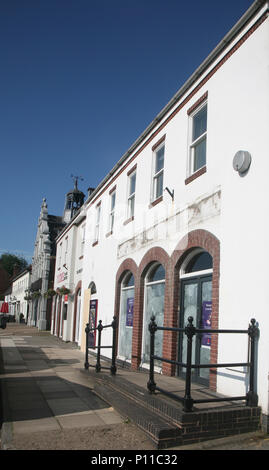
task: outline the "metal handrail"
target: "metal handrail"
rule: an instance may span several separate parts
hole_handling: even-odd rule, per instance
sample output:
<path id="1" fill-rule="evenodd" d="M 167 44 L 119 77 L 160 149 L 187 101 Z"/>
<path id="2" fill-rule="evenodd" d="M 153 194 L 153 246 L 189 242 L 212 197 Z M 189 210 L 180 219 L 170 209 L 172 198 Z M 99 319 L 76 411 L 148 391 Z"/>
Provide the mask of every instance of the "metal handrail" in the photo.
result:
<path id="1" fill-rule="evenodd" d="M 193 324 L 193 317 L 188 317 L 188 325 L 184 328 L 165 327 L 157 326 L 155 320 L 155 316 L 152 316 L 149 324 L 150 340 L 150 360 L 149 379 L 147 386 L 150 393 L 153 393 L 157 390 L 174 398 L 182 402 L 184 411 L 188 412 L 193 411 L 193 407 L 194 403 L 201 403 L 225 401 L 246 400 L 247 406 L 257 406 L 258 402 L 258 396 L 254 389 L 255 361 L 256 359 L 255 354 L 256 342 L 258 335 L 258 327 L 255 319 L 251 319 L 250 324 L 247 330 L 210 329 L 198 329 Z M 201 368 L 235 367 L 238 366 L 245 366 L 249 367 L 249 391 L 243 396 L 202 399 L 193 399 L 191 395 L 191 370 Z M 220 363 L 198 364 L 192 364 L 192 340 L 194 335 L 205 333 L 239 333 L 248 334 L 250 341 L 250 358 L 249 362 L 239 363 Z M 184 333 L 187 337 L 187 359 L 185 363 L 158 356 L 154 354 L 155 342 L 155 334 L 157 330 L 179 332 Z M 186 368 L 185 389 L 185 396 L 181 397 L 158 387 L 154 380 L 154 360 L 157 360 Z"/>
<path id="2" fill-rule="evenodd" d="M 100 372 L 101 368 L 108 369 L 107 367 L 101 366 L 101 360 L 100 353 L 101 349 L 106 348 L 112 348 L 112 354 L 111 365 L 110 370 L 112 375 L 115 375 L 117 370 L 116 365 L 116 337 L 117 323 L 117 318 L 115 315 L 111 324 L 102 325 L 102 320 L 99 320 L 99 323 L 97 327 L 91 328 L 89 327 L 89 323 L 86 324 L 85 332 L 86 334 L 86 342 L 85 361 L 84 366 L 86 370 L 92 365 L 89 362 L 89 331 L 98 331 L 98 335 L 97 346 L 91 347 L 91 349 L 97 349 L 97 358 L 95 368 L 96 372 Z M 113 331 L 112 332 L 112 345 L 110 346 L 105 345 L 101 345 L 101 336 L 103 329 L 107 328 L 111 327 Z"/>

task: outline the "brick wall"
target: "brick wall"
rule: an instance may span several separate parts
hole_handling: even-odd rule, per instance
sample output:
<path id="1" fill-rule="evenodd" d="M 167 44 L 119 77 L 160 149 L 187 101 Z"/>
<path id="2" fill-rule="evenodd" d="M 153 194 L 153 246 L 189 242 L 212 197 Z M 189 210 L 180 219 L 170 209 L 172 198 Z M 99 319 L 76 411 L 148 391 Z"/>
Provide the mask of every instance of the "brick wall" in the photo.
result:
<path id="1" fill-rule="evenodd" d="M 145 278 L 149 268 L 156 261 L 162 264 L 165 270 L 164 326 L 175 327 L 179 326 L 179 319 L 178 310 L 180 285 L 179 272 L 182 264 L 189 252 L 198 246 L 209 252 L 213 259 L 212 292 L 212 328 L 218 329 L 219 301 L 219 277 L 220 247 L 218 239 L 208 231 L 202 230 L 195 230 L 187 234 L 179 243 L 170 257 L 163 248 L 157 247 L 151 248 L 144 256 L 138 266 L 131 258 L 124 260 L 118 270 L 116 277 L 115 311 L 115 315 L 119 316 L 121 282 L 128 271 L 132 272 L 135 282 L 134 314 L 133 323 L 132 358 L 131 368 L 136 369 L 140 366 L 141 360 L 143 327 L 144 293 Z M 163 340 L 163 357 L 172 360 L 177 360 L 177 348 L 178 334 L 164 331 Z M 217 335 L 212 335 L 211 348 L 211 362 L 217 362 L 218 343 L 217 339 Z M 162 372 L 166 375 L 175 375 L 175 365 L 163 363 Z M 210 388 L 216 390 L 216 375 L 213 369 L 210 373 Z"/>

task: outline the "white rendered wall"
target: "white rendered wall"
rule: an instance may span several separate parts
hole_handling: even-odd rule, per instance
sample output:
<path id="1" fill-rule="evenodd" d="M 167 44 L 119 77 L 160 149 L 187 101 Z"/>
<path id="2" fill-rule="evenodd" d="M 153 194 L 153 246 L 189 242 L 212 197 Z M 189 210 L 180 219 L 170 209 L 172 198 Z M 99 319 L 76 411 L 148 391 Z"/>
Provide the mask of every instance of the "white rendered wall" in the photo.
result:
<path id="1" fill-rule="evenodd" d="M 124 170 L 110 184 L 104 185 L 102 194 L 92 200 L 87 209 L 86 238 L 82 278 L 82 291 L 88 288 L 92 280 L 96 284 L 98 304 L 98 320 L 102 318 L 103 324 L 111 323 L 114 312 L 115 292 L 115 278 L 119 265 L 127 258 L 132 258 L 138 265 L 147 251 L 153 246 L 161 246 L 170 256 L 180 239 L 191 230 L 200 229 L 208 230 L 219 239 L 221 248 L 220 261 L 219 328 L 247 329 L 250 318 L 254 317 L 258 320 L 261 332 L 259 341 L 258 384 L 259 403 L 266 414 L 268 406 L 268 290 L 267 286 L 268 232 L 267 216 L 269 203 L 266 191 L 269 171 L 268 150 L 269 101 L 268 96 L 269 71 L 268 64 L 269 27 L 267 19 L 238 49 L 199 90 Z M 188 109 L 206 92 L 208 93 L 207 158 L 207 172 L 186 186 L 187 169 Z M 164 186 L 175 191 L 174 203 L 165 191 L 162 202 L 149 209 L 152 166 L 152 146 L 165 134 Z M 239 340 L 237 336 L 219 338 L 218 361 L 246 361 L 247 347 L 246 336 Z M 245 394 L 245 373 L 219 369 L 217 381 L 218 391 L 228 395 Z M 126 208 L 128 171 L 137 164 L 135 220 L 125 225 L 127 217 Z M 249 172 L 241 178 L 232 168 L 233 157 L 238 150 L 248 150 L 252 156 L 252 163 Z M 109 192 L 115 184 L 116 191 L 115 231 L 108 237 Z M 96 205 L 101 201 L 100 235 L 97 245 L 93 246 Z M 106 344 L 111 344 L 111 331 L 107 330 L 102 334 Z M 82 323 L 81 332 L 86 327 Z"/>

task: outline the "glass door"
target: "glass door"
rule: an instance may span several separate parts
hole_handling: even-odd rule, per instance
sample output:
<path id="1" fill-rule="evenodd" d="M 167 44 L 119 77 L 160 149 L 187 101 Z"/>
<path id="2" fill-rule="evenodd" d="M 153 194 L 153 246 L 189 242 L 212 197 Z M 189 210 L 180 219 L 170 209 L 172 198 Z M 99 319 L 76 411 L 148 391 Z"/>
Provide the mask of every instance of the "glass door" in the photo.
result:
<path id="1" fill-rule="evenodd" d="M 193 316 L 193 324 L 196 328 L 203 329 L 209 329 L 211 326 L 212 289 L 212 275 L 208 276 L 202 276 L 181 280 L 180 311 L 180 321 L 179 323 L 181 328 L 185 327 L 188 323 L 188 317 Z M 192 363 L 197 365 L 200 364 L 206 364 L 210 362 L 210 358 L 211 338 L 210 334 L 197 334 L 193 336 L 192 359 Z M 205 368 L 192 369 L 193 380 L 206 384 L 209 382 L 209 369 Z M 187 338 L 184 333 L 180 333 L 179 338 L 179 362 L 186 363 L 187 357 Z M 178 372 L 180 376 L 185 375 L 186 371 L 185 367 L 179 367 Z"/>

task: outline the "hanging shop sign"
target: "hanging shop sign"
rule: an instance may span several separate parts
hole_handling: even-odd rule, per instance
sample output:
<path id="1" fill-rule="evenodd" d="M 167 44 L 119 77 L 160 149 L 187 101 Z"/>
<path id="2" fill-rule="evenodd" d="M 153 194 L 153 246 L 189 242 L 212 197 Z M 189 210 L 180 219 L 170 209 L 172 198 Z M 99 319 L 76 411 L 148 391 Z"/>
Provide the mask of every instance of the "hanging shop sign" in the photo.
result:
<path id="1" fill-rule="evenodd" d="M 67 279 L 67 274 L 66 272 L 62 272 L 58 274 L 57 277 L 57 283 L 63 282 L 63 281 Z"/>
<path id="2" fill-rule="evenodd" d="M 89 328 L 95 328 L 97 323 L 97 316 L 98 304 L 98 300 L 92 300 L 90 301 L 89 318 Z M 92 331 L 89 331 L 88 344 L 89 348 L 94 348 L 96 343 L 96 330 Z"/>

